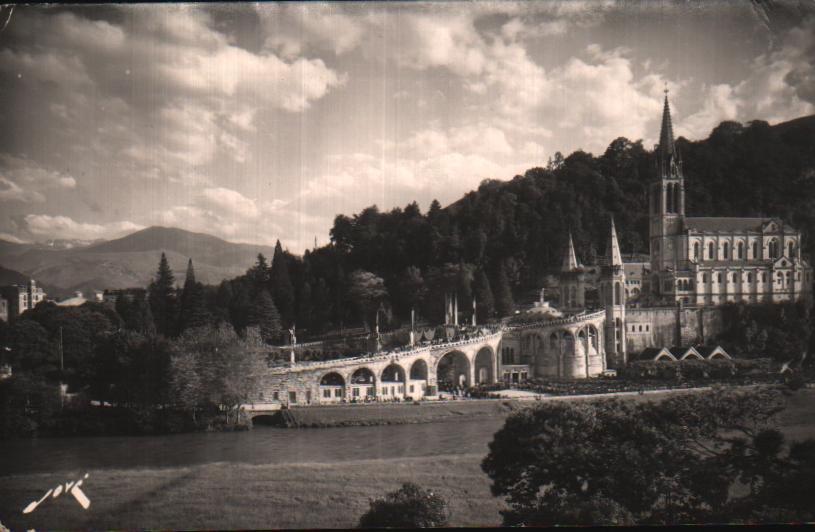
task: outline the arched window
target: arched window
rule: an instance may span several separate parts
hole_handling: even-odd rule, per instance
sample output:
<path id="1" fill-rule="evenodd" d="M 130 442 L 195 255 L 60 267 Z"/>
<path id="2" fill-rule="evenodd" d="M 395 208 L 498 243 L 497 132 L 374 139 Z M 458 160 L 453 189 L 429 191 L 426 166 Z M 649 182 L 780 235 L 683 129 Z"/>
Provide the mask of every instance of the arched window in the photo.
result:
<path id="1" fill-rule="evenodd" d="M 693 250 L 694 248 L 693 255 L 695 260 L 697 260 L 699 259 L 700 247 L 699 242 L 695 242 L 694 245 Z"/>
<path id="2" fill-rule="evenodd" d="M 705 283 L 707 283 L 707 274 L 703 274 L 702 278 L 702 282 Z"/>
<path id="3" fill-rule="evenodd" d="M 794 244 L 793 242 L 789 242 L 788 245 L 788 254 L 787 256 L 791 258 L 794 256 Z"/>
<path id="4" fill-rule="evenodd" d="M 747 281 L 748 283 L 752 283 L 752 275 L 753 274 L 749 273 L 747 275 Z"/>
<path id="5" fill-rule="evenodd" d="M 675 213 L 679 213 L 680 195 L 679 184 L 677 183 L 678 184 L 674 184 L 674 203 L 673 212 Z"/>
<path id="6" fill-rule="evenodd" d="M 665 212 L 670 213 L 672 212 L 673 200 L 673 186 L 672 184 L 668 184 L 667 189 L 667 194 L 666 207 Z"/>
<path id="7" fill-rule="evenodd" d="M 723 274 L 719 273 L 717 275 L 717 281 L 718 283 L 722 283 L 722 275 Z"/>
<path id="8" fill-rule="evenodd" d="M 613 304 L 618 305 L 622 304 L 621 289 L 621 283 L 617 282 L 616 284 L 615 282 L 614 296 L 614 300 Z"/>
<path id="9" fill-rule="evenodd" d="M 755 240 L 752 245 L 752 258 L 754 259 L 758 259 L 759 255 L 758 250 L 758 244 Z"/>
<path id="10" fill-rule="evenodd" d="M 767 276 L 766 272 L 764 273 L 762 273 L 762 282 L 765 283 L 767 282 Z"/>
<path id="11" fill-rule="evenodd" d="M 710 260 L 714 260 L 715 256 L 715 249 L 714 244 L 715 243 L 711 242 L 708 245 L 708 259 Z"/>
<path id="12" fill-rule="evenodd" d="M 557 333 L 551 333 L 549 341 L 549 345 L 551 350 L 556 350 L 558 346 L 558 338 Z"/>
<path id="13" fill-rule="evenodd" d="M 786 276 L 786 280 L 788 285 L 791 284 L 792 280 L 792 274 L 791 272 L 787 272 Z"/>
<path id="14" fill-rule="evenodd" d="M 779 250 L 779 248 L 778 241 L 774 239 L 770 241 L 769 246 L 769 254 L 772 259 L 778 258 Z"/>
<path id="15" fill-rule="evenodd" d="M 576 295 L 576 287 L 572 286 L 570 289 L 570 306 L 576 306 L 577 302 Z"/>
<path id="16" fill-rule="evenodd" d="M 735 283 L 737 282 L 738 278 L 736 273 L 733 273 L 732 276 L 732 282 Z"/>
<path id="17" fill-rule="evenodd" d="M 742 260 L 744 257 L 744 243 L 740 241 L 738 244 L 738 249 L 737 253 L 738 253 L 737 259 Z"/>
<path id="18" fill-rule="evenodd" d="M 723 245 L 723 257 L 725 260 L 729 259 L 729 243 L 727 242 L 726 241 Z"/>

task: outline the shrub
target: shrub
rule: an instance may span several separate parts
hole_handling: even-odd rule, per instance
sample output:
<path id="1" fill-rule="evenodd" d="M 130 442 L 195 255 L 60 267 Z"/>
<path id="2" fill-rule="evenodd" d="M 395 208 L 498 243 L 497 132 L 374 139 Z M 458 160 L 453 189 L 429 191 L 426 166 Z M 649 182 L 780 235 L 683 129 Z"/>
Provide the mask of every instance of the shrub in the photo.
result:
<path id="1" fill-rule="evenodd" d="M 425 490 L 412 483 L 404 483 L 399 490 L 389 493 L 385 497 L 370 501 L 370 508 L 360 519 L 359 528 L 430 528 L 447 526 L 449 516 L 445 499 L 429 490 Z"/>

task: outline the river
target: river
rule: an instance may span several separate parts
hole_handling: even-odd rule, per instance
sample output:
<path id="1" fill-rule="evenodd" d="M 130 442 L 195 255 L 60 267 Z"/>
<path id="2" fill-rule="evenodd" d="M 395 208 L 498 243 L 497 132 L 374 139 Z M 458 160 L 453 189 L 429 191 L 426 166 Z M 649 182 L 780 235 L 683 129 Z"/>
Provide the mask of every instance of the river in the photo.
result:
<path id="1" fill-rule="evenodd" d="M 483 452 L 486 456 L 488 442 L 505 421 L 503 416 L 489 416 L 434 423 L 312 429 L 288 429 L 259 426 L 250 431 L 215 433 L 195 433 L 155 436 L 46 438 L 0 442 L 0 476 L 24 473 L 74 471 L 97 469 L 129 469 L 186 466 L 220 462 L 258 464 L 332 462 L 376 458 L 380 459 Z"/>

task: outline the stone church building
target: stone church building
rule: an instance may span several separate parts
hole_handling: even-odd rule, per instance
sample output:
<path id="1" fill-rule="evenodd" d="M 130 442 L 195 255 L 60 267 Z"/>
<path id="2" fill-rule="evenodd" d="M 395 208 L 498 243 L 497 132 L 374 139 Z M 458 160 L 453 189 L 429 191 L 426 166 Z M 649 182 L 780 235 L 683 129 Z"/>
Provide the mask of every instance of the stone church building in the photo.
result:
<path id="1" fill-rule="evenodd" d="M 621 366 L 645 349 L 706 344 L 721 330 L 721 314 L 717 307 L 728 302 L 750 303 L 796 301 L 808 298 L 812 288 L 812 268 L 801 255 L 801 233 L 779 218 L 689 217 L 685 215 L 685 183 L 680 155 L 675 146 L 669 103 L 666 92 L 657 156 L 656 175 L 649 192 L 649 224 L 650 260 L 645 268 L 638 267 L 638 287 L 645 289 L 635 305 L 627 301 L 628 284 L 614 224 L 611 220 L 607 251 L 600 272 L 598 286 L 600 308 L 586 309 L 587 269 L 578 262 L 570 235 L 560 274 L 559 311 L 565 315 L 508 327 L 502 340 L 501 368 L 511 368 L 511 375 L 570 378 L 595 376 L 607 369 Z"/>

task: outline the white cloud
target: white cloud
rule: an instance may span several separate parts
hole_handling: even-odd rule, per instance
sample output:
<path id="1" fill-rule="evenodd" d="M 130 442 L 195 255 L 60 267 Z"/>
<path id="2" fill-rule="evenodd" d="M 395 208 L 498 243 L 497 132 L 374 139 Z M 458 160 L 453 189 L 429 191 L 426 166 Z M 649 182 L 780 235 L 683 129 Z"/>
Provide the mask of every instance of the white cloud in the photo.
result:
<path id="1" fill-rule="evenodd" d="M 143 229 L 143 226 L 127 221 L 109 223 L 104 225 L 78 222 L 69 217 L 59 215 L 55 216 L 43 214 L 28 214 L 24 219 L 27 229 L 33 235 L 56 239 L 92 239 L 103 238 L 107 239 L 116 238 Z"/>
<path id="2" fill-rule="evenodd" d="M 203 205 L 220 211 L 220 214 L 242 218 L 256 218 L 260 212 L 254 200 L 248 198 L 236 191 L 221 187 L 216 188 L 207 188 L 203 190 L 199 202 Z"/>
<path id="3" fill-rule="evenodd" d="M 266 46 L 279 52 L 285 57 L 295 57 L 302 54 L 309 48 L 313 48 L 333 51 L 337 56 L 350 51 L 359 45 L 366 30 L 363 18 L 357 9 L 356 16 L 350 16 L 342 12 L 344 7 L 340 4 L 315 3 L 299 4 L 263 4 L 256 5 L 256 10 L 268 36 L 265 42 Z"/>
<path id="4" fill-rule="evenodd" d="M 37 162 L 29 159 L 8 154 L 0 154 L 0 200 L 19 201 L 27 203 L 36 202 L 44 202 L 49 190 L 74 189 L 77 185 L 76 179 L 69 175 L 46 168 Z"/>
<path id="5" fill-rule="evenodd" d="M 704 99 L 700 109 L 678 123 L 677 132 L 693 138 L 704 138 L 717 125 L 724 120 L 746 121 L 760 119 L 775 123 L 815 113 L 815 65 L 815 18 L 810 18 L 788 33 L 785 38 L 774 50 L 756 57 L 752 62 L 748 77 L 736 84 L 719 84 L 703 88 Z"/>

